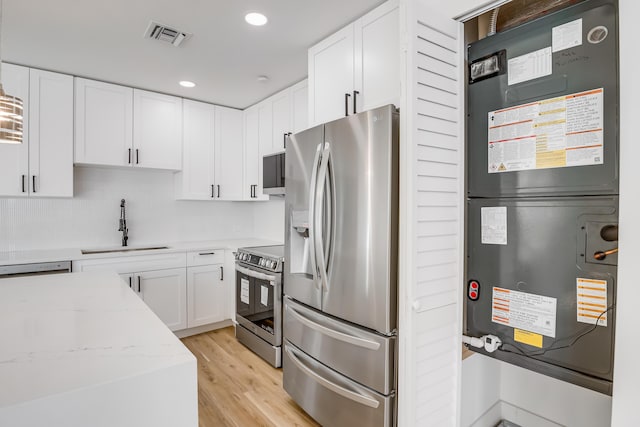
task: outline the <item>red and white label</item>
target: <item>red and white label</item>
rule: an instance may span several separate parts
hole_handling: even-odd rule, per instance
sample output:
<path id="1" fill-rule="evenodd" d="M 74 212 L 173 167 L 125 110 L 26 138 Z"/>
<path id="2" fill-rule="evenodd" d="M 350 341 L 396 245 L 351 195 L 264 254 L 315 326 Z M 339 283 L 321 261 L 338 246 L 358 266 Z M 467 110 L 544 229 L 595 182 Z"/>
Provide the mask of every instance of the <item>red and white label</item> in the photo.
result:
<path id="1" fill-rule="evenodd" d="M 495 111 L 488 112 L 488 172 L 492 173 L 603 164 L 603 88 L 533 102 Z"/>
<path id="2" fill-rule="evenodd" d="M 517 291 L 502 288 L 494 287 L 492 297 L 492 322 L 511 327 L 541 334 L 550 337 L 555 338 L 556 332 L 556 312 L 557 302 L 556 298 L 549 297 Z"/>

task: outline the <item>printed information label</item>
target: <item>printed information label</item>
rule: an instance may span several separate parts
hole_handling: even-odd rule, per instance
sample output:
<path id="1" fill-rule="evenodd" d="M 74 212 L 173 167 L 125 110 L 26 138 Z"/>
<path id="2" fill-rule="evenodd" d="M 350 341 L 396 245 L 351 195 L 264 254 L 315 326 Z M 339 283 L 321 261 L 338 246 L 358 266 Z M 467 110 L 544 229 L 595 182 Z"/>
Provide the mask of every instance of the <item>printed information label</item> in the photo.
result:
<path id="1" fill-rule="evenodd" d="M 595 325 L 597 320 L 599 326 L 607 326 L 607 280 L 600 280 L 581 278 L 577 278 L 576 284 L 577 302 L 577 321 Z"/>
<path id="2" fill-rule="evenodd" d="M 552 52 L 556 52 L 570 48 L 582 45 L 582 19 L 578 19 L 559 26 L 553 27 L 552 32 Z"/>
<path id="3" fill-rule="evenodd" d="M 508 85 L 512 85 L 552 74 L 552 48 L 548 47 L 517 57 L 508 60 Z"/>
<path id="4" fill-rule="evenodd" d="M 592 90 L 539 101 L 490 112 L 488 114 L 488 173 L 498 173 L 515 171 L 582 166 L 603 164 L 603 88 Z"/>
<path id="5" fill-rule="evenodd" d="M 556 330 L 556 312 L 557 302 L 556 298 L 548 297 L 512 290 L 494 287 L 492 298 L 492 322 L 503 325 L 555 338 Z"/>
<path id="6" fill-rule="evenodd" d="M 250 304 L 249 299 L 249 280 L 245 279 L 246 278 L 241 278 L 241 287 L 240 298 L 242 303 L 246 304 Z"/>
<path id="7" fill-rule="evenodd" d="M 490 244 L 507 245 L 507 207 L 481 207 L 481 244 Z"/>

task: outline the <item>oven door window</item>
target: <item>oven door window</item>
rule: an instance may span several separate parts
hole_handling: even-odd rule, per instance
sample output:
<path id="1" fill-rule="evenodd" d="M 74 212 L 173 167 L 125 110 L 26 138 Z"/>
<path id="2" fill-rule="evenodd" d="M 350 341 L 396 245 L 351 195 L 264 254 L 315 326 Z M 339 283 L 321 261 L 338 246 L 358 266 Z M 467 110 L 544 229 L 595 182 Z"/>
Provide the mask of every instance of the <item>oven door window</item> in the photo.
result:
<path id="1" fill-rule="evenodd" d="M 253 292 L 252 288 L 254 279 L 240 272 L 236 272 L 236 313 L 248 319 L 254 312 Z"/>
<path id="2" fill-rule="evenodd" d="M 268 333 L 274 336 L 274 287 L 272 283 L 266 280 L 258 279 L 236 271 L 236 313 Z"/>

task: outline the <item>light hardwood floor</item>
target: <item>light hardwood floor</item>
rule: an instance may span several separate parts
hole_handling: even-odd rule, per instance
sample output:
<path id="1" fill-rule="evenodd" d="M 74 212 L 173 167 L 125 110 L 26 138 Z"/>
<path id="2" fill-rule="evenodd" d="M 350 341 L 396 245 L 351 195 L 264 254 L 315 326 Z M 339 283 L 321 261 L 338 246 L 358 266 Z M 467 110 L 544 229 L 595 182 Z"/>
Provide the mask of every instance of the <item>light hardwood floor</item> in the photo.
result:
<path id="1" fill-rule="evenodd" d="M 198 359 L 199 427 L 258 427 L 319 426 L 289 397 L 282 387 L 282 369 L 275 369 L 241 344 L 235 339 L 233 326 L 182 339 L 183 342 Z"/>

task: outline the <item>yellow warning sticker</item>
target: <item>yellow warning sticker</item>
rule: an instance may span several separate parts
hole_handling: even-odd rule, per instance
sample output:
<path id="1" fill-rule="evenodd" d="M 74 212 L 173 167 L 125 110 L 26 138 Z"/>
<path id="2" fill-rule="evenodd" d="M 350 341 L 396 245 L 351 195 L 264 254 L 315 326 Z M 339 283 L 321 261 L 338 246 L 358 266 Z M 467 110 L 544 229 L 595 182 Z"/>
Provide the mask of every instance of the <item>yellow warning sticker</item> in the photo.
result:
<path id="1" fill-rule="evenodd" d="M 542 335 L 523 330 L 518 329 L 514 329 L 514 341 L 522 343 L 538 348 L 542 348 L 543 344 L 543 337 Z"/>

